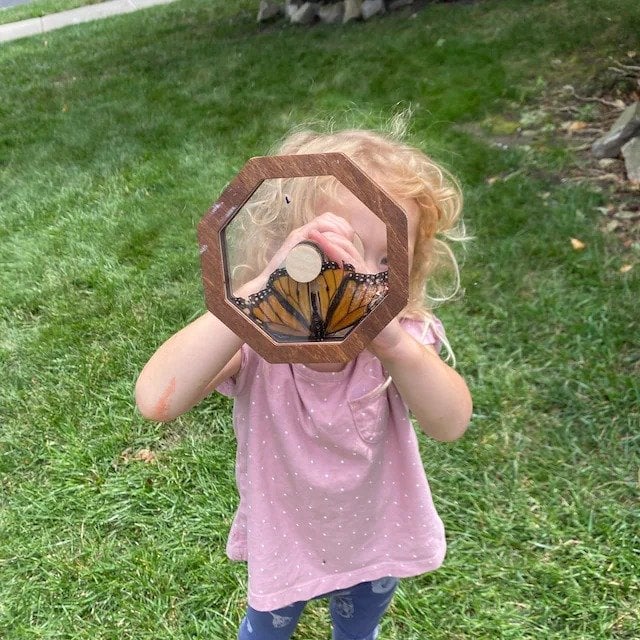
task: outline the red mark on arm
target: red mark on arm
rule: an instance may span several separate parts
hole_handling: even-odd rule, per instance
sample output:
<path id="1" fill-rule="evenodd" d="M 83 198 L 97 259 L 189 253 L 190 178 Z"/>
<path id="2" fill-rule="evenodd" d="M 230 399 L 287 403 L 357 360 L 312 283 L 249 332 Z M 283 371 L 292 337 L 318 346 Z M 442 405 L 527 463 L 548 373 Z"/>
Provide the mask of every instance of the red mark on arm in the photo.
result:
<path id="1" fill-rule="evenodd" d="M 171 399 L 176 390 L 176 379 L 174 376 L 162 394 L 155 407 L 154 412 L 158 419 L 163 421 L 168 419 Z"/>

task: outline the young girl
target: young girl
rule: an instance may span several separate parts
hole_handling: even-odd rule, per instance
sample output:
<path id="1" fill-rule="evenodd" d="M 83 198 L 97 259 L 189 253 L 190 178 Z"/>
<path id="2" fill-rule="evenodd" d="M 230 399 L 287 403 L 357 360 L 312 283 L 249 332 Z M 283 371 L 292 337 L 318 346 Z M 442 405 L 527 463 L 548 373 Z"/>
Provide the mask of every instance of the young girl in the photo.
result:
<path id="1" fill-rule="evenodd" d="M 444 299 L 433 276 L 450 271 L 457 289 L 457 264 L 445 240 L 462 238 L 460 193 L 454 181 L 422 152 L 385 135 L 367 131 L 350 130 L 327 134 L 306 132 L 293 135 L 276 151 L 280 154 L 345 153 L 399 203 L 408 215 L 410 262 L 410 300 L 404 312 L 385 327 L 362 353 L 348 364 L 268 364 L 213 315 L 207 312 L 164 343 L 145 366 L 135 387 L 138 409 L 149 419 L 167 421 L 181 415 L 215 390 L 234 398 L 234 427 L 237 440 L 236 475 L 240 502 L 228 540 L 227 553 L 231 559 L 247 561 L 249 576 L 248 608 L 237 637 L 241 640 L 290 639 L 307 600 L 328 596 L 335 640 L 369 640 L 377 637 L 380 619 L 389 605 L 399 579 L 434 570 L 442 564 L 446 546 L 443 525 L 434 508 L 409 411 L 426 434 L 440 441 L 454 441 L 465 432 L 471 415 L 471 398 L 464 380 L 437 355 L 442 343 L 449 349 L 441 323 L 429 311 L 434 301 Z M 279 207 L 263 227 L 247 233 L 243 241 L 253 249 L 246 254 L 258 256 L 258 246 L 280 247 L 257 258 L 234 285 L 234 294 L 245 297 L 264 289 L 269 275 L 293 246 L 306 239 L 318 245 L 330 260 L 353 264 L 358 272 L 375 273 L 387 269 L 385 225 L 353 195 L 336 185 L 320 191 L 305 219 L 294 213 L 296 208 Z M 287 193 L 286 204 L 301 198 Z"/>

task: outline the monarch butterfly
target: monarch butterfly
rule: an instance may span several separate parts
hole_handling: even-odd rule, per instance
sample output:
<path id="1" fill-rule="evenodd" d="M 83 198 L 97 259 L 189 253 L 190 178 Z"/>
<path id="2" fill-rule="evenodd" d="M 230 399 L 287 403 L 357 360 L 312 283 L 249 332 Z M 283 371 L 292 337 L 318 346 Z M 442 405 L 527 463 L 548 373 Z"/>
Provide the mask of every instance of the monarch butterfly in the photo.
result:
<path id="1" fill-rule="evenodd" d="M 343 338 L 382 300 L 388 289 L 388 273 L 366 274 L 357 273 L 352 265 L 345 263 L 341 265 L 335 262 L 323 261 L 320 273 L 312 282 L 301 283 L 292 279 L 283 267 L 272 273 L 264 289 L 246 298 L 232 297 L 233 303 L 273 338 L 285 342 L 338 340 Z"/>

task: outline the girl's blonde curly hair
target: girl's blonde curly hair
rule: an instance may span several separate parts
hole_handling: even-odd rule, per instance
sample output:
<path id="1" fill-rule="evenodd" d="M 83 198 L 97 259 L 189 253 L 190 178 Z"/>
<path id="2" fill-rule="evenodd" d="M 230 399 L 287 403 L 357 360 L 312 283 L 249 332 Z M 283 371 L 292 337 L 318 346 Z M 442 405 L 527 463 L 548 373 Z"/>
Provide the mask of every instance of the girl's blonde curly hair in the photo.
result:
<path id="1" fill-rule="evenodd" d="M 310 154 L 342 152 L 374 179 L 395 199 L 412 199 L 417 203 L 420 214 L 409 285 L 409 299 L 402 316 L 430 318 L 432 308 L 454 297 L 460 290 L 459 266 L 449 243 L 467 240 L 461 213 L 463 200 L 460 188 L 455 178 L 420 150 L 403 142 L 400 136 L 359 129 L 347 129 L 328 133 L 304 130 L 291 134 L 272 151 L 277 155 Z M 339 184 L 331 175 L 311 178 L 278 179 L 265 181 L 244 207 L 250 215 L 236 217 L 237 227 L 233 233 L 247 260 L 238 261 L 233 277 L 235 286 L 257 275 L 266 265 L 277 247 L 291 231 L 312 219 L 316 214 L 315 203 L 321 198 L 334 197 Z"/>

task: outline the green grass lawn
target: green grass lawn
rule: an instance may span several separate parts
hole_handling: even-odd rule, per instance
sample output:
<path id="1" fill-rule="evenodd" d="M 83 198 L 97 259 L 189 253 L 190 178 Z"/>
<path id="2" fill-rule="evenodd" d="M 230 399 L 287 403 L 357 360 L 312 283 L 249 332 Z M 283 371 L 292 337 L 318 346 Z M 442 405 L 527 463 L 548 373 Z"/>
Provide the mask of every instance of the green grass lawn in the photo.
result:
<path id="1" fill-rule="evenodd" d="M 245 604 L 245 569 L 225 558 L 224 545 L 235 505 L 234 449 L 229 402 L 217 395 L 171 424 L 146 423 L 135 411 L 131 393 L 137 374 L 158 344 L 203 310 L 195 227 L 201 216 L 248 157 L 264 153 L 295 124 L 332 118 L 337 125 L 377 127 L 401 107 L 414 107 L 411 139 L 453 170 L 465 186 L 467 222 L 475 238 L 463 262 L 464 298 L 439 312 L 476 402 L 472 427 L 461 441 L 450 445 L 420 440 L 436 503 L 448 530 L 449 554 L 441 571 L 403 583 L 380 636 L 389 639 L 636 639 L 640 636 L 638 530 L 639 324 L 638 247 L 623 257 L 635 267 L 623 275 L 621 250 L 596 229 L 607 194 L 561 178 L 575 160 L 551 134 L 544 144 L 504 150 L 469 134 L 464 126 L 523 111 L 551 83 L 575 83 L 597 62 L 635 48 L 640 27 L 637 0 L 493 0 L 433 5 L 411 18 L 405 13 L 343 27 L 256 27 L 253 1 L 185 0 L 174 4 L 0 45 L 0 506 L 0 637 L 6 640 L 45 638 L 124 639 L 233 638 Z M 327 612 L 317 603 L 303 617 L 296 639 L 328 639 Z M 137 459 L 142 448 L 156 454 L 153 463 Z M 586 242 L 584 251 L 571 250 L 571 236 Z M 510 180 L 486 180 L 518 171 Z"/>

